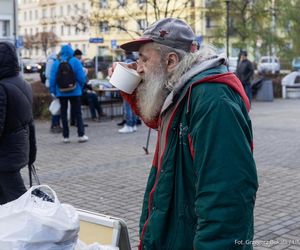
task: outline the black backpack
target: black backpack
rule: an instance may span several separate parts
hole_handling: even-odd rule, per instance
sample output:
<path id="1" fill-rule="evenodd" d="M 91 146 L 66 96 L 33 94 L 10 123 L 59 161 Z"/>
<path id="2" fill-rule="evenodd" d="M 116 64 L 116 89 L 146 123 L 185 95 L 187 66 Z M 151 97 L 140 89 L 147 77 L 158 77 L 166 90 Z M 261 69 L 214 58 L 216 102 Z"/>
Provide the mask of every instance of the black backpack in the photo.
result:
<path id="1" fill-rule="evenodd" d="M 59 88 L 61 92 L 66 92 L 74 90 L 76 87 L 76 80 L 75 75 L 71 66 L 69 63 L 70 58 L 66 61 L 60 61 L 56 77 L 56 81 Z"/>

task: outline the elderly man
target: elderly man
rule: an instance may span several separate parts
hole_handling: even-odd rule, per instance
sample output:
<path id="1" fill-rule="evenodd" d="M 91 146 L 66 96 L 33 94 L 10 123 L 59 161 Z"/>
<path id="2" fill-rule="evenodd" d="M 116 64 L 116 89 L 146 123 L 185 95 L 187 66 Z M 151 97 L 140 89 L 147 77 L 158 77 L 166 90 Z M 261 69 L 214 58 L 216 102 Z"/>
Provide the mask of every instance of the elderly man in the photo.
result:
<path id="1" fill-rule="evenodd" d="M 209 250 L 252 249 L 251 241 L 253 237 L 253 213 L 256 194 L 258 186 L 256 168 L 252 153 L 252 129 L 248 111 L 250 107 L 249 101 L 239 80 L 235 75 L 227 71 L 226 58 L 217 55 L 211 47 L 201 47 L 198 51 L 194 32 L 186 23 L 178 19 L 166 18 L 155 23 L 148 27 L 140 39 L 123 44 L 121 48 L 127 51 L 139 51 L 139 59 L 137 63 L 132 63 L 128 67 L 135 68 L 143 79 L 132 95 L 122 94 L 147 125 L 158 130 L 158 141 L 145 193 L 140 223 L 140 249 L 157 249 L 186 250 L 190 249 Z"/>

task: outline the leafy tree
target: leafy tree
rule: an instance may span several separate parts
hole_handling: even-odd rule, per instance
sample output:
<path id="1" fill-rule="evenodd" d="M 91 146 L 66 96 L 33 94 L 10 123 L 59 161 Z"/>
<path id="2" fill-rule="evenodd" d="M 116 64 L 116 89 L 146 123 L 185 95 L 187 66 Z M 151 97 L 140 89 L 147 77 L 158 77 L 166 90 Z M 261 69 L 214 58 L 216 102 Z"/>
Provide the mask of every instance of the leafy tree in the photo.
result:
<path id="1" fill-rule="evenodd" d="M 277 15 L 276 16 L 277 22 L 280 27 L 280 35 L 284 38 L 284 42 L 281 45 L 279 52 L 280 56 L 290 61 L 293 57 L 300 56 L 300 41 L 299 37 L 300 31 L 300 19 L 299 15 L 300 11 L 300 0 L 288 1 L 280 0 L 276 0 L 276 11 Z"/>

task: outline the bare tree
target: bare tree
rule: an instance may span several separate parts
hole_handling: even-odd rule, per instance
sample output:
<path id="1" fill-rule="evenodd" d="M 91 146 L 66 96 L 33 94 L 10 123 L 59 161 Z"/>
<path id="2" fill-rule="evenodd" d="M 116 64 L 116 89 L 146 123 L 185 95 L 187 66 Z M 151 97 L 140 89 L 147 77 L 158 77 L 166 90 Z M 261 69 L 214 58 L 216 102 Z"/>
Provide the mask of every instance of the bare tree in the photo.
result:
<path id="1" fill-rule="evenodd" d="M 73 8 L 72 14 L 65 17 L 64 18 L 64 22 L 63 20 L 64 25 L 69 26 L 73 26 L 78 33 L 78 31 L 82 31 L 84 32 L 88 30 L 90 26 L 91 20 L 91 19 L 88 12 L 84 9 L 80 8 L 77 4 L 75 4 L 71 7 Z"/>
<path id="2" fill-rule="evenodd" d="M 32 51 L 34 47 L 35 41 L 35 36 L 26 34 L 24 37 L 24 48 L 28 50 L 30 55 L 31 55 Z"/>
<path id="3" fill-rule="evenodd" d="M 45 57 L 47 57 L 47 53 L 49 48 L 53 48 L 54 47 L 58 44 L 60 40 L 57 35 L 53 32 L 40 32 L 35 35 L 35 44 L 39 47 L 41 48 L 44 53 Z"/>
<path id="4" fill-rule="evenodd" d="M 74 10 L 72 15 L 65 18 L 64 24 L 72 26 L 79 31 L 85 31 L 91 26 L 97 26 L 103 23 L 107 26 L 104 27 L 108 29 L 115 28 L 124 31 L 132 38 L 140 36 L 144 28 L 145 28 L 152 22 L 166 17 L 187 18 L 186 13 L 188 13 L 187 9 L 193 7 L 195 0 L 185 0 L 181 2 L 177 0 L 168 0 L 164 1 L 154 0 L 137 0 L 130 4 L 125 0 L 117 0 L 114 6 L 112 1 L 90 0 L 91 6 L 94 11 L 89 16 L 84 10 L 79 8 L 76 4 L 73 6 Z M 138 30 L 129 28 L 127 24 L 128 21 L 133 21 L 137 23 L 136 27 L 141 27 Z M 140 23 L 142 19 L 144 23 Z"/>

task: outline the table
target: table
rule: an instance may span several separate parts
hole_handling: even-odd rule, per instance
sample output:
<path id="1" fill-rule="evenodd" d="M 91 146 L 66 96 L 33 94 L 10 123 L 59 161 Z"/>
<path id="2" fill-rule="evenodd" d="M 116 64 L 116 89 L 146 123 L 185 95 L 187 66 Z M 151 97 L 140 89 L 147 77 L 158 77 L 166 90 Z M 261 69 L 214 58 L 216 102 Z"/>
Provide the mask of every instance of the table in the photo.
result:
<path id="1" fill-rule="evenodd" d="M 113 104 L 116 103 L 121 103 L 122 101 L 122 99 L 120 95 L 119 94 L 120 92 L 120 90 L 116 88 L 105 88 L 101 89 L 99 88 L 95 88 L 94 90 L 100 98 L 103 97 L 104 94 L 108 92 L 112 94 L 112 95 L 114 94 L 118 95 L 120 96 L 118 97 L 110 96 L 109 99 L 105 100 L 100 100 L 100 104 L 107 103 L 110 105 L 110 110 L 111 118 L 112 120 L 115 115 L 114 114 Z"/>

